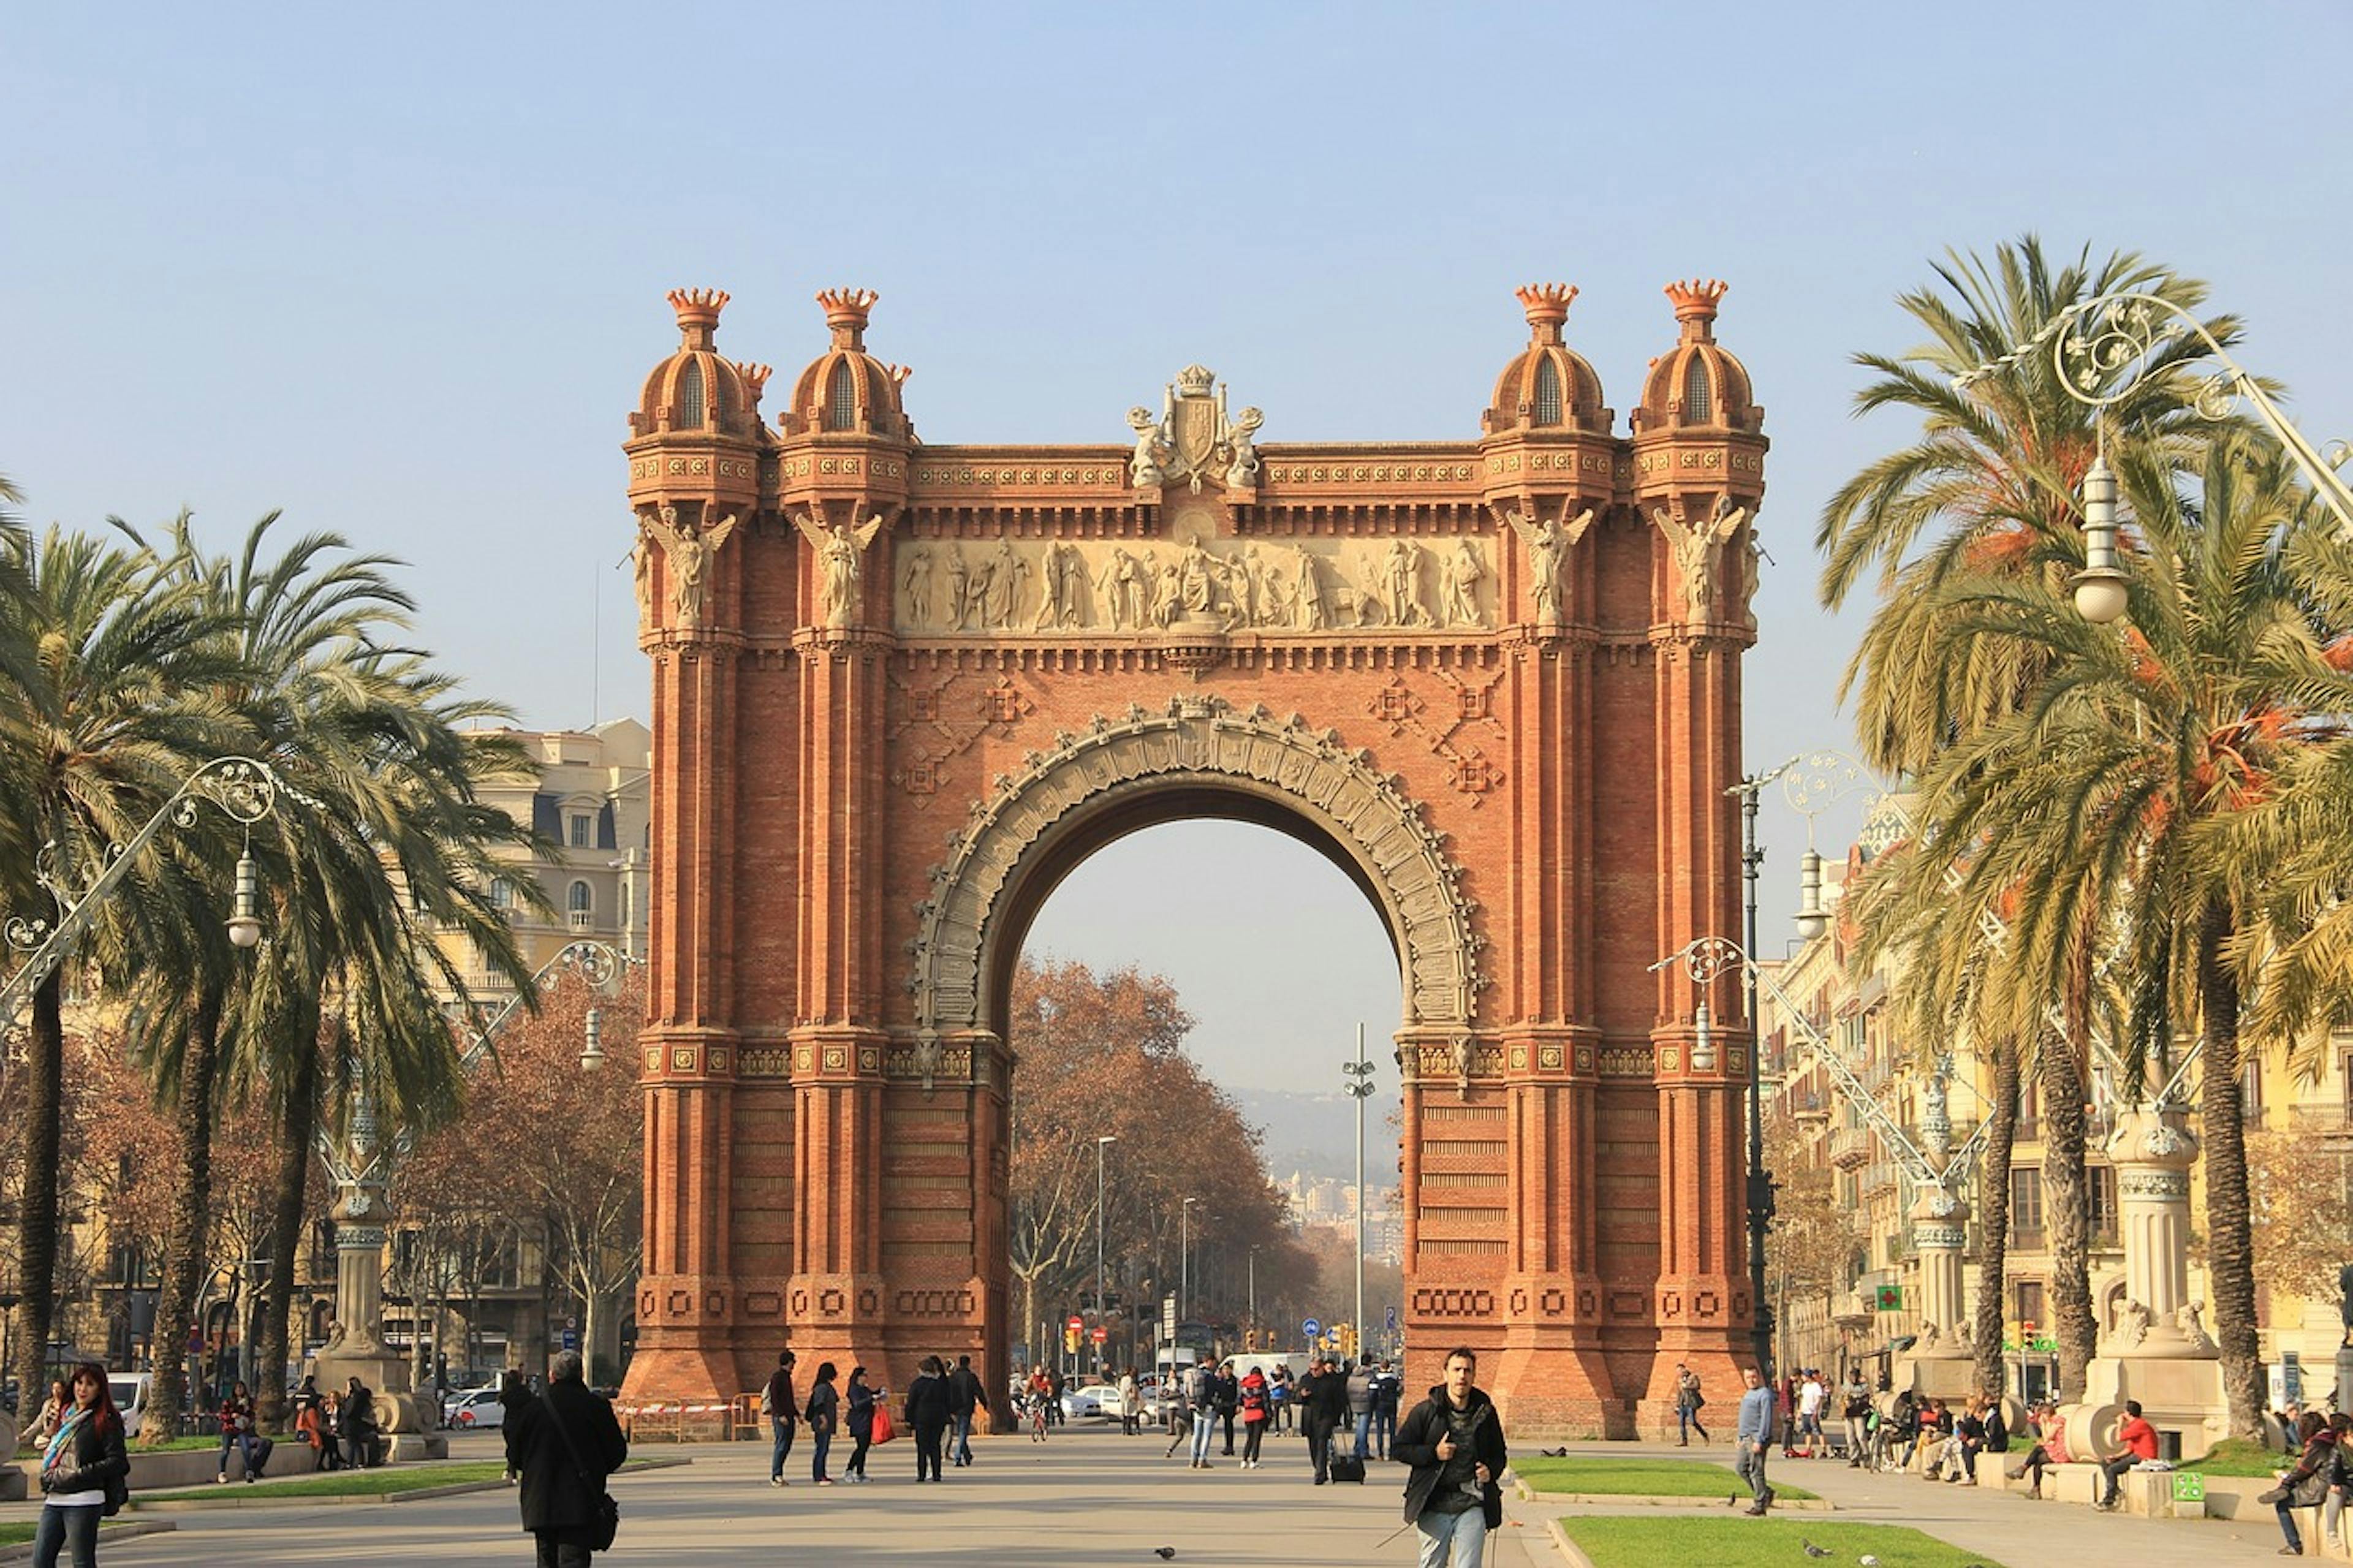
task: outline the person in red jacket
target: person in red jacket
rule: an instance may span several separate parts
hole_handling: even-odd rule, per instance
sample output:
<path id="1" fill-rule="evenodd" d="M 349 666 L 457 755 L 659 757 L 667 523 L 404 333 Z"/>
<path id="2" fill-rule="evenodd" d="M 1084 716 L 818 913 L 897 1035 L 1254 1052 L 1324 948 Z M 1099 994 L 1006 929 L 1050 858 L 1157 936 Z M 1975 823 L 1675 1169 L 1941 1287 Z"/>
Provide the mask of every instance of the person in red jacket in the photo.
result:
<path id="1" fill-rule="evenodd" d="M 2124 1452 L 2100 1465 L 2105 1482 L 2105 1493 L 2096 1507 L 2104 1510 L 2113 1510 L 2120 1502 L 2120 1476 L 2142 1461 L 2157 1458 L 2158 1443 L 2154 1428 L 2142 1418 L 2142 1407 L 2137 1400 L 2126 1402 L 2126 1418 L 2118 1428 L 2117 1440 L 2124 1445 Z"/>

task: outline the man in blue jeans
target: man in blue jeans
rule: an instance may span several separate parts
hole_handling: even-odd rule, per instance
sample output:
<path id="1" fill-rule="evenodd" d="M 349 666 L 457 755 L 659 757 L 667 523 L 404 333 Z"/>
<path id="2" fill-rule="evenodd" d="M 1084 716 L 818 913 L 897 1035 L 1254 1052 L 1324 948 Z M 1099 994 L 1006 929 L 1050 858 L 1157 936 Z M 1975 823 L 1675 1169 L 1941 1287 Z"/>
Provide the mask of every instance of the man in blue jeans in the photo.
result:
<path id="1" fill-rule="evenodd" d="M 777 1368 L 762 1392 L 762 1402 L 773 1433 L 771 1486 L 782 1487 L 787 1484 L 784 1478 L 784 1467 L 797 1432 L 800 1415 L 792 1384 L 796 1353 L 788 1349 L 780 1352 Z"/>
<path id="2" fill-rule="evenodd" d="M 1190 1468 L 1203 1469 L 1213 1468 L 1208 1456 L 1211 1438 L 1217 1425 L 1215 1404 L 1215 1373 L 1210 1355 L 1203 1352 L 1195 1369 L 1188 1375 L 1185 1389 L 1193 1424 L 1191 1430 Z"/>
<path id="3" fill-rule="evenodd" d="M 1767 1458 L 1774 1439 L 1776 1410 L 1774 1391 L 1764 1384 L 1757 1368 L 1744 1368 L 1745 1391 L 1739 1405 L 1736 1438 L 1736 1468 L 1742 1479 L 1750 1485 L 1754 1500 L 1745 1513 L 1755 1518 L 1765 1515 L 1775 1495 L 1766 1479 Z"/>
<path id="4" fill-rule="evenodd" d="M 969 1439 L 976 1411 L 983 1391 L 979 1377 L 971 1370 L 969 1354 L 960 1354 L 955 1368 L 947 1378 L 950 1411 L 954 1434 L 952 1462 L 959 1468 L 969 1467 L 973 1461 Z"/>
<path id="5" fill-rule="evenodd" d="M 1359 1461 L 1370 1458 L 1370 1441 L 1374 1396 L 1374 1374 L 1368 1363 L 1359 1361 L 1348 1373 L 1346 1382 L 1348 1414 L 1354 1425 L 1354 1455 Z"/>

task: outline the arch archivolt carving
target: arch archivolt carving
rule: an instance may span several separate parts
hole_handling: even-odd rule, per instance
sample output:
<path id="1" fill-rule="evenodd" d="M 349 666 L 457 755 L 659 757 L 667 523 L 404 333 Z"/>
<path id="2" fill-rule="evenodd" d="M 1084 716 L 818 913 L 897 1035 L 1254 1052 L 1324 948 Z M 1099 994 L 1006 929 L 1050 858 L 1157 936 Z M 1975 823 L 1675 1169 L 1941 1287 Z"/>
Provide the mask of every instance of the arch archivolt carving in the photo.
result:
<path id="1" fill-rule="evenodd" d="M 1262 706 L 1237 710 L 1219 698 L 1180 696 L 1159 714 L 1132 706 L 1122 720 L 1097 716 L 1083 733 L 1059 733 L 1051 749 L 1029 753 L 1018 774 L 997 776 L 989 798 L 976 802 L 946 861 L 932 870 L 933 894 L 921 905 L 912 980 L 920 1037 L 982 1026 L 987 931 L 1025 854 L 1057 825 L 1098 798 L 1140 783 L 1229 784 L 1278 797 L 1324 830 L 1361 867 L 1403 949 L 1406 1025 L 1469 1029 L 1482 976 L 1473 901 L 1463 896 L 1461 870 L 1396 779 L 1375 772 L 1367 752 L 1343 746 L 1335 731 L 1315 730 L 1296 715 L 1277 721 Z"/>

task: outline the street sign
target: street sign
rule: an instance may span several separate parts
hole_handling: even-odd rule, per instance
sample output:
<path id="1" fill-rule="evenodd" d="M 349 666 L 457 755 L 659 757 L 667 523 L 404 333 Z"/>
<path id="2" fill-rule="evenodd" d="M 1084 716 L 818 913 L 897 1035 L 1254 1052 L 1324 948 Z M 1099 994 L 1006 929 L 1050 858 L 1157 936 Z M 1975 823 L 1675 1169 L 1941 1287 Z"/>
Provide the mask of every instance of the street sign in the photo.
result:
<path id="1" fill-rule="evenodd" d="M 1310 1342 L 1316 1341 L 1322 1332 L 1322 1325 L 1316 1318 L 1309 1317 L 1302 1322 L 1302 1333 L 1303 1338 Z"/>
<path id="2" fill-rule="evenodd" d="M 1085 1326 L 1084 1319 L 1082 1315 L 1073 1314 L 1067 1319 L 1066 1326 L 1070 1331 L 1076 1331 L 1083 1330 Z"/>
<path id="3" fill-rule="evenodd" d="M 1109 1336 L 1107 1326 L 1098 1325 L 1092 1331 L 1092 1340 L 1098 1346 L 1107 1343 Z"/>
<path id="4" fill-rule="evenodd" d="M 1386 1332 L 1394 1333 L 1398 1328 L 1397 1309 L 1392 1306 L 1387 1309 L 1385 1315 L 1385 1323 Z"/>
<path id="5" fill-rule="evenodd" d="M 1894 1311 L 1903 1310 L 1904 1301 L 1902 1286 L 1895 1284 L 1883 1284 L 1876 1287 L 1875 1307 L 1878 1311 Z"/>
<path id="6" fill-rule="evenodd" d="M 561 1333 L 561 1349 L 569 1352 L 576 1352 L 579 1348 L 579 1334 L 577 1329 L 566 1327 Z"/>

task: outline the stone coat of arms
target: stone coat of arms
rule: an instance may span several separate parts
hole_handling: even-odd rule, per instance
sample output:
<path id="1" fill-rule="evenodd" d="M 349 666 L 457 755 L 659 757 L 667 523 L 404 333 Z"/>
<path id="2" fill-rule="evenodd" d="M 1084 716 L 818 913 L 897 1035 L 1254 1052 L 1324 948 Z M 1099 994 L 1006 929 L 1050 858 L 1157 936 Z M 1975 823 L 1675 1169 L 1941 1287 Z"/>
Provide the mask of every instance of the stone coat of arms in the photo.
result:
<path id="1" fill-rule="evenodd" d="M 1162 415 L 1156 419 L 1142 405 L 1131 409 L 1126 419 L 1136 438 L 1131 475 L 1139 488 L 1182 482 L 1198 493 L 1206 477 L 1219 476 L 1228 487 L 1249 487 L 1256 484 L 1259 464 L 1254 437 L 1264 417 L 1259 409 L 1247 406 L 1234 418 L 1228 418 L 1224 388 L 1209 369 L 1195 363 L 1184 369 L 1166 389 Z"/>

